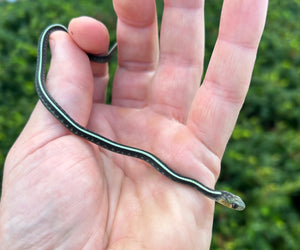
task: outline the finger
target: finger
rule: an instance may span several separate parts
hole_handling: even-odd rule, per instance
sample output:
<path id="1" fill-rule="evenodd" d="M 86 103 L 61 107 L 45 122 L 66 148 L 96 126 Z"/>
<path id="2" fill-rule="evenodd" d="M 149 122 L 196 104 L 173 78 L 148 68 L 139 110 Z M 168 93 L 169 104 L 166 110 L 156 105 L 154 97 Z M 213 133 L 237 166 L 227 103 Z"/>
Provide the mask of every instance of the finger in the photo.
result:
<path id="1" fill-rule="evenodd" d="M 90 64 L 86 53 L 80 49 L 66 32 L 54 32 L 50 37 L 51 52 L 52 56 L 46 84 L 49 91 L 53 97 L 72 118 L 84 126 L 87 124 L 92 105 L 93 85 L 93 79 Z"/>
<path id="2" fill-rule="evenodd" d="M 64 110 L 75 120 L 79 123 L 84 126 L 88 123 L 90 111 L 92 106 L 93 80 L 89 61 L 86 55 L 73 41 L 67 33 L 62 31 L 58 31 L 51 34 L 49 39 L 51 51 L 51 62 L 46 81 L 46 87 L 51 95 Z M 42 147 L 49 142 L 68 133 L 67 131 L 46 108 L 42 104 L 40 100 L 34 109 L 26 126 L 10 152 L 18 152 L 19 156 L 16 160 L 25 158 L 37 149 Z M 19 163 L 15 161 L 14 165 Z M 20 144 L 22 148 L 20 151 Z M 12 155 L 15 153 L 9 153 Z"/>
<path id="3" fill-rule="evenodd" d="M 88 17 L 81 17 L 72 19 L 69 25 L 69 31 L 70 35 L 77 45 L 83 50 L 88 53 L 95 54 L 95 55 L 108 53 L 107 52 L 109 44 L 109 35 L 107 30 L 105 26 L 100 22 L 92 18 Z M 94 80 L 94 102 L 98 102 L 102 103 L 105 102 L 106 96 L 106 91 L 108 80 L 108 65 L 104 63 L 99 63 L 91 62 Z"/>
<path id="4" fill-rule="evenodd" d="M 237 119 L 238 114 L 244 101 L 249 85 L 259 43 L 265 22 L 267 6 L 268 0 L 254 0 L 250 1 L 246 0 L 225 0 L 223 6 L 219 34 L 208 68 L 204 81 L 198 92 L 192 105 L 188 120 L 188 125 L 207 147 L 215 153 L 218 157 L 222 157 L 224 151 Z"/>
<path id="5" fill-rule="evenodd" d="M 158 59 L 158 42 L 155 0 L 146 0 L 142 1 L 138 0 L 114 0 L 114 5 L 118 18 L 117 30 L 118 48 L 118 56 L 119 66 L 116 72 L 113 87 L 112 103 L 116 105 L 130 107 L 144 107 L 147 103 L 148 85 L 151 83 L 156 67 Z"/>
<path id="6" fill-rule="evenodd" d="M 180 121 L 185 121 L 191 102 L 200 83 L 202 72 L 204 52 L 204 1 L 196 0 L 189 1 L 181 0 L 165 1 L 164 11 L 161 30 L 161 41 L 160 62 L 152 89 L 151 100 L 152 107 L 157 111 Z"/>

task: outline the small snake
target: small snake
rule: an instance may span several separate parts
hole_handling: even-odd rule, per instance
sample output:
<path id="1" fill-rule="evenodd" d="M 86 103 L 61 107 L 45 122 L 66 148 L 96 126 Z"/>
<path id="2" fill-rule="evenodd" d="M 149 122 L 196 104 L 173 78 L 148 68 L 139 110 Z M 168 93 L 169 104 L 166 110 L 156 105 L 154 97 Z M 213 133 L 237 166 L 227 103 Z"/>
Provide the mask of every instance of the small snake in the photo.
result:
<path id="1" fill-rule="evenodd" d="M 47 54 L 47 46 L 50 34 L 53 32 L 58 30 L 68 32 L 64 26 L 59 24 L 54 24 L 47 27 L 42 33 L 38 42 L 37 61 L 35 84 L 36 90 L 39 98 L 44 105 L 54 117 L 72 133 L 85 139 L 99 146 L 116 153 L 137 158 L 142 160 L 148 163 L 163 175 L 176 182 L 191 186 L 209 198 L 227 207 L 237 210 L 244 210 L 245 205 L 241 198 L 231 193 L 224 191 L 213 190 L 192 178 L 186 177 L 176 172 L 157 157 L 151 153 L 143 150 L 118 143 L 85 128 L 72 119 L 66 112 L 53 98 L 49 93 L 46 87 L 45 81 Z M 99 56 L 88 54 L 90 60 L 100 63 L 105 63 L 109 61 L 116 50 L 118 44 L 115 44 L 106 55 Z"/>

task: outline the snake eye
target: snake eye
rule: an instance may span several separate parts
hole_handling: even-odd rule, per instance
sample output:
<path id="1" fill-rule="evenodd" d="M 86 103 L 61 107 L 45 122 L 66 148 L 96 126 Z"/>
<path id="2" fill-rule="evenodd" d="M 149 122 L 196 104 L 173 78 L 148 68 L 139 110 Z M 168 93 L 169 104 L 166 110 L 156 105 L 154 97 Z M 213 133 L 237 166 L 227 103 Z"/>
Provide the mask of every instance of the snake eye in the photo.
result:
<path id="1" fill-rule="evenodd" d="M 238 207 L 239 206 L 235 203 L 233 203 L 232 206 L 233 209 L 237 209 Z"/>

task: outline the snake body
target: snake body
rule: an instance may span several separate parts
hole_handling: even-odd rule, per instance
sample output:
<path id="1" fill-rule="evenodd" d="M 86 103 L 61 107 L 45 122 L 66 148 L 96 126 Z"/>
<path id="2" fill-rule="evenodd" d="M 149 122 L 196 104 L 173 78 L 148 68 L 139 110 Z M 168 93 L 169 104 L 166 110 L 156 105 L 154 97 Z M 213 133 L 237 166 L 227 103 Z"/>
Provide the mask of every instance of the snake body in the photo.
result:
<path id="1" fill-rule="evenodd" d="M 121 144 L 96 133 L 85 128 L 72 119 L 64 109 L 57 103 L 47 90 L 45 83 L 47 51 L 47 47 L 50 34 L 55 31 L 63 31 L 68 32 L 64 26 L 59 24 L 54 24 L 47 27 L 42 33 L 38 42 L 37 63 L 35 81 L 35 85 L 38 96 L 41 101 L 51 114 L 64 126 L 72 133 L 85 139 L 101 147 L 116 153 L 140 159 L 148 163 L 163 175 L 176 182 L 190 186 L 199 191 L 206 196 L 227 207 L 237 210 L 243 210 L 245 205 L 241 198 L 231 193 L 224 191 L 220 191 L 211 189 L 194 179 L 182 175 L 174 171 L 170 167 L 157 157 L 151 153 L 141 149 Z M 116 51 L 117 45 L 115 44 L 107 55 L 100 56 L 88 54 L 90 60 L 100 63 L 104 63 L 109 62 L 114 52 Z"/>

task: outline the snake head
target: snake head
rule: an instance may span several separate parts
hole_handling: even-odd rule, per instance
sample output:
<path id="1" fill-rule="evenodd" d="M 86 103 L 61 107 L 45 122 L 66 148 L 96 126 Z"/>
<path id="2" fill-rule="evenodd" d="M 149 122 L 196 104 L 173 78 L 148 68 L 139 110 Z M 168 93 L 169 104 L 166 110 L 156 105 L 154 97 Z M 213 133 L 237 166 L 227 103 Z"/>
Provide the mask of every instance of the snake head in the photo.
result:
<path id="1" fill-rule="evenodd" d="M 216 197 L 216 201 L 221 204 L 225 206 L 236 210 L 241 211 L 245 209 L 245 204 L 241 198 L 240 197 L 229 192 L 224 191 L 220 191 L 223 193 L 217 198 Z"/>

